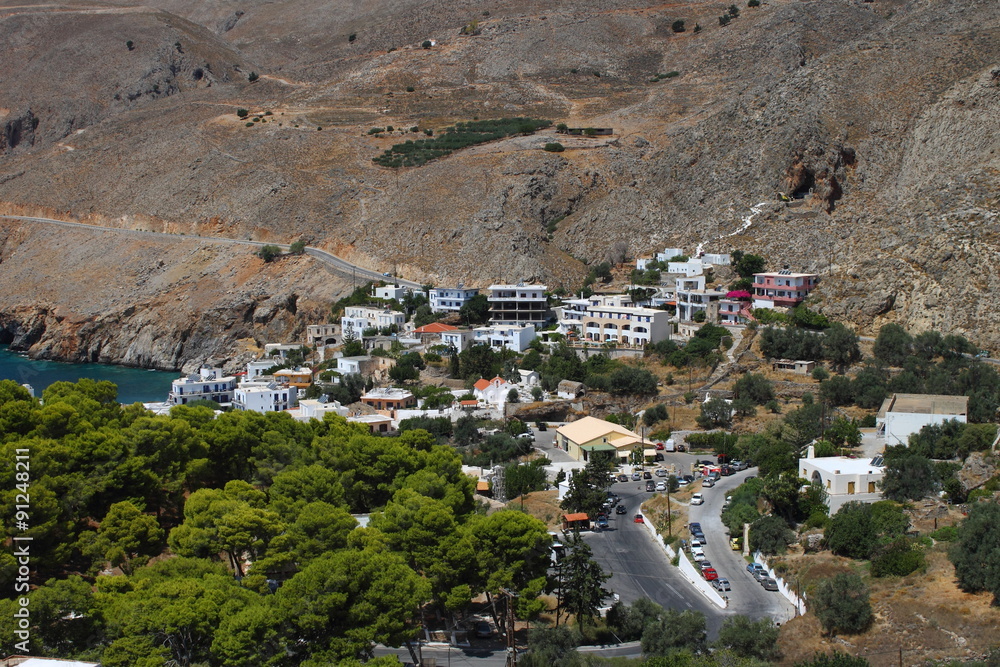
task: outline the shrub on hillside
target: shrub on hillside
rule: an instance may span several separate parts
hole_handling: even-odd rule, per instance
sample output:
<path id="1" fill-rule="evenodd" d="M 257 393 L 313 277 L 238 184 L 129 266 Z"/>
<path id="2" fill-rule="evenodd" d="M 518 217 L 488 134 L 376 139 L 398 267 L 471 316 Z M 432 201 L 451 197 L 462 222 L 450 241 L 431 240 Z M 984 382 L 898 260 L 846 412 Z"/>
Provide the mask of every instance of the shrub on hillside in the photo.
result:
<path id="1" fill-rule="evenodd" d="M 871 561 L 871 574 L 876 577 L 895 576 L 905 576 L 923 567 L 925 563 L 923 552 L 907 538 L 900 538 L 880 548 L 873 557 Z"/>

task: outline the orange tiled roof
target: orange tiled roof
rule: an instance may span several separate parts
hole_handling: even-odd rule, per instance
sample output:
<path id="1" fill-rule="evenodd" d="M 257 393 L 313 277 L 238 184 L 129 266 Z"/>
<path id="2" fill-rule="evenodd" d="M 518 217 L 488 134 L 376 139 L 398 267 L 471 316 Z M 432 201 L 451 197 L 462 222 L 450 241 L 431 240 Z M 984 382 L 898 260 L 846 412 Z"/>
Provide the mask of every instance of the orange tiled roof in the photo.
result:
<path id="1" fill-rule="evenodd" d="M 474 384 L 474 388 L 481 391 L 485 389 L 490 386 L 490 381 L 482 378 Z"/>

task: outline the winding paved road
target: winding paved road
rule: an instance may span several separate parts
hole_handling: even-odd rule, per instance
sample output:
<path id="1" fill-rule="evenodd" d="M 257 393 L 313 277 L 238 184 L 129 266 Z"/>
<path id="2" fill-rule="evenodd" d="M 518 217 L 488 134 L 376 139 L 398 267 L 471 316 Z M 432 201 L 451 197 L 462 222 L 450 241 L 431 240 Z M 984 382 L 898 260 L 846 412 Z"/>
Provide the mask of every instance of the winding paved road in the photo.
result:
<path id="1" fill-rule="evenodd" d="M 779 593 L 766 591 L 746 570 L 746 564 L 741 551 L 733 551 L 729 545 L 725 527 L 721 520 L 722 507 L 727 494 L 741 484 L 749 474 L 756 474 L 755 468 L 719 480 L 713 488 L 699 488 L 705 500 L 703 505 L 689 507 L 689 522 L 701 522 L 706 538 L 705 555 L 722 577 L 728 578 L 732 589 L 728 594 L 729 603 L 725 613 L 731 615 L 740 614 L 757 619 L 767 617 L 782 624 L 793 617 L 795 612 L 793 606 Z"/>
<path id="2" fill-rule="evenodd" d="M 196 235 L 184 235 L 110 227 L 38 217 L 9 215 L 0 215 L 0 219 L 9 219 L 24 222 L 32 222 L 93 231 L 127 235 L 160 240 L 166 239 L 175 241 L 196 240 L 208 243 L 262 247 L 266 245 L 274 245 L 285 251 L 289 250 L 289 245 L 237 239 Z M 307 246 L 304 253 L 323 264 L 333 272 L 346 278 L 359 278 L 366 281 L 378 281 L 387 278 L 383 274 L 350 263 L 345 260 L 319 248 Z M 423 289 L 422 284 L 389 276 L 396 284 L 415 289 Z"/>
<path id="3" fill-rule="evenodd" d="M 630 603 L 645 597 L 667 608 L 698 611 L 704 614 L 710 636 L 715 637 L 724 619 L 723 612 L 691 587 L 669 560 L 665 553 L 651 537 L 647 528 L 632 521 L 640 506 L 651 494 L 636 487 L 645 488 L 645 482 L 623 482 L 612 485 L 612 491 L 618 495 L 628 511 L 625 515 L 611 514 L 609 529 L 584 533 L 584 537 L 593 550 L 594 557 L 612 577 L 605 587 L 618 594 L 623 602 Z"/>

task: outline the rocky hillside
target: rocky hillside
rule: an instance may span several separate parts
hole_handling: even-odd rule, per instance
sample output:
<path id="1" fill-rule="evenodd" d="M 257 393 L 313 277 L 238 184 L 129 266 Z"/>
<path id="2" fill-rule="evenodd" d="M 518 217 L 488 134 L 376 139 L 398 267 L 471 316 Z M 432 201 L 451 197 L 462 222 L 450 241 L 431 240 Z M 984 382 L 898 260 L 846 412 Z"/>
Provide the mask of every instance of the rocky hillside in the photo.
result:
<path id="1" fill-rule="evenodd" d="M 1000 316 L 986 301 L 997 289 L 1000 116 L 1000 6 L 993 0 L 768 0 L 720 26 L 728 2 L 684 2 L 515 0 L 508 2 L 385 0 L 325 3 L 309 0 L 256 3 L 161 0 L 144 9 L 118 2 L 40 7 L 0 1 L 0 203 L 9 210 L 46 209 L 67 217 L 117 226 L 287 241 L 303 238 L 368 267 L 435 284 L 533 279 L 576 287 L 590 262 L 625 244 L 633 256 L 668 245 L 758 251 L 776 268 L 786 265 L 823 274 L 816 307 L 867 332 L 887 322 L 961 333 L 987 347 L 1000 350 Z M 385 148 L 461 120 L 527 115 L 584 127 L 613 127 L 614 137 L 566 139 L 550 130 L 467 149 L 419 167 L 390 170 L 370 162 Z M 22 295 L 0 304 L 0 324 L 12 331 L 37 304 L 32 294 L 51 273 L 13 275 L 8 266 L 9 239 L 0 255 L 0 291 Z M 54 295 L 52 304 L 83 318 L 109 314 Z M 149 320 L 183 331 L 176 314 L 153 310 Z M 235 271 L 255 271 L 254 259 L 245 252 L 232 256 Z M 223 356 L 234 339 L 200 335 Z M 307 294 L 315 277 L 305 270 L 291 288 Z M 745 232 L 733 234 L 757 204 L 761 212 Z M 268 114 L 248 127 L 236 109 Z M 542 145 L 558 139 L 567 145 L 564 153 L 544 153 Z M 397 131 L 373 137 L 367 130 L 392 125 Z M 151 296 L 139 286 L 129 293 L 148 302 Z M 173 364 L 193 359 L 181 351 Z M 302 325 L 300 313 L 285 328 Z"/>

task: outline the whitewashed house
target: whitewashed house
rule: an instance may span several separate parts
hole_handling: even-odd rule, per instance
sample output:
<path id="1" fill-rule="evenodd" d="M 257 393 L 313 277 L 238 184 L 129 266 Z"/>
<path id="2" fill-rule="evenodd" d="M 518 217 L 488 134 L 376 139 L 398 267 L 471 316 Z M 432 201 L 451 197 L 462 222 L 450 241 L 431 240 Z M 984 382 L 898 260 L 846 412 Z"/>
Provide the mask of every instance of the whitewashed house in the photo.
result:
<path id="1" fill-rule="evenodd" d="M 255 382 L 243 382 L 234 390 L 233 408 L 237 410 L 252 411 L 262 413 L 287 410 L 297 405 L 297 388 L 291 385 L 279 384 L 275 382 Z"/>
<path id="2" fill-rule="evenodd" d="M 228 406 L 232 403 L 237 381 L 236 376 L 224 375 L 222 368 L 202 367 L 198 373 L 176 379 L 172 382 L 167 402 L 171 405 L 183 405 L 199 399 L 213 401 L 224 407 Z"/>
<path id="3" fill-rule="evenodd" d="M 483 344 L 495 348 L 506 348 L 518 352 L 523 352 L 528 349 L 531 342 L 536 336 L 535 326 L 530 325 L 491 325 L 474 329 L 474 343 Z"/>
<path id="4" fill-rule="evenodd" d="M 473 390 L 473 394 L 478 400 L 500 408 L 506 403 L 507 396 L 510 390 L 514 387 L 508 383 L 503 378 L 496 376 L 492 380 L 480 379 L 474 385 Z"/>

